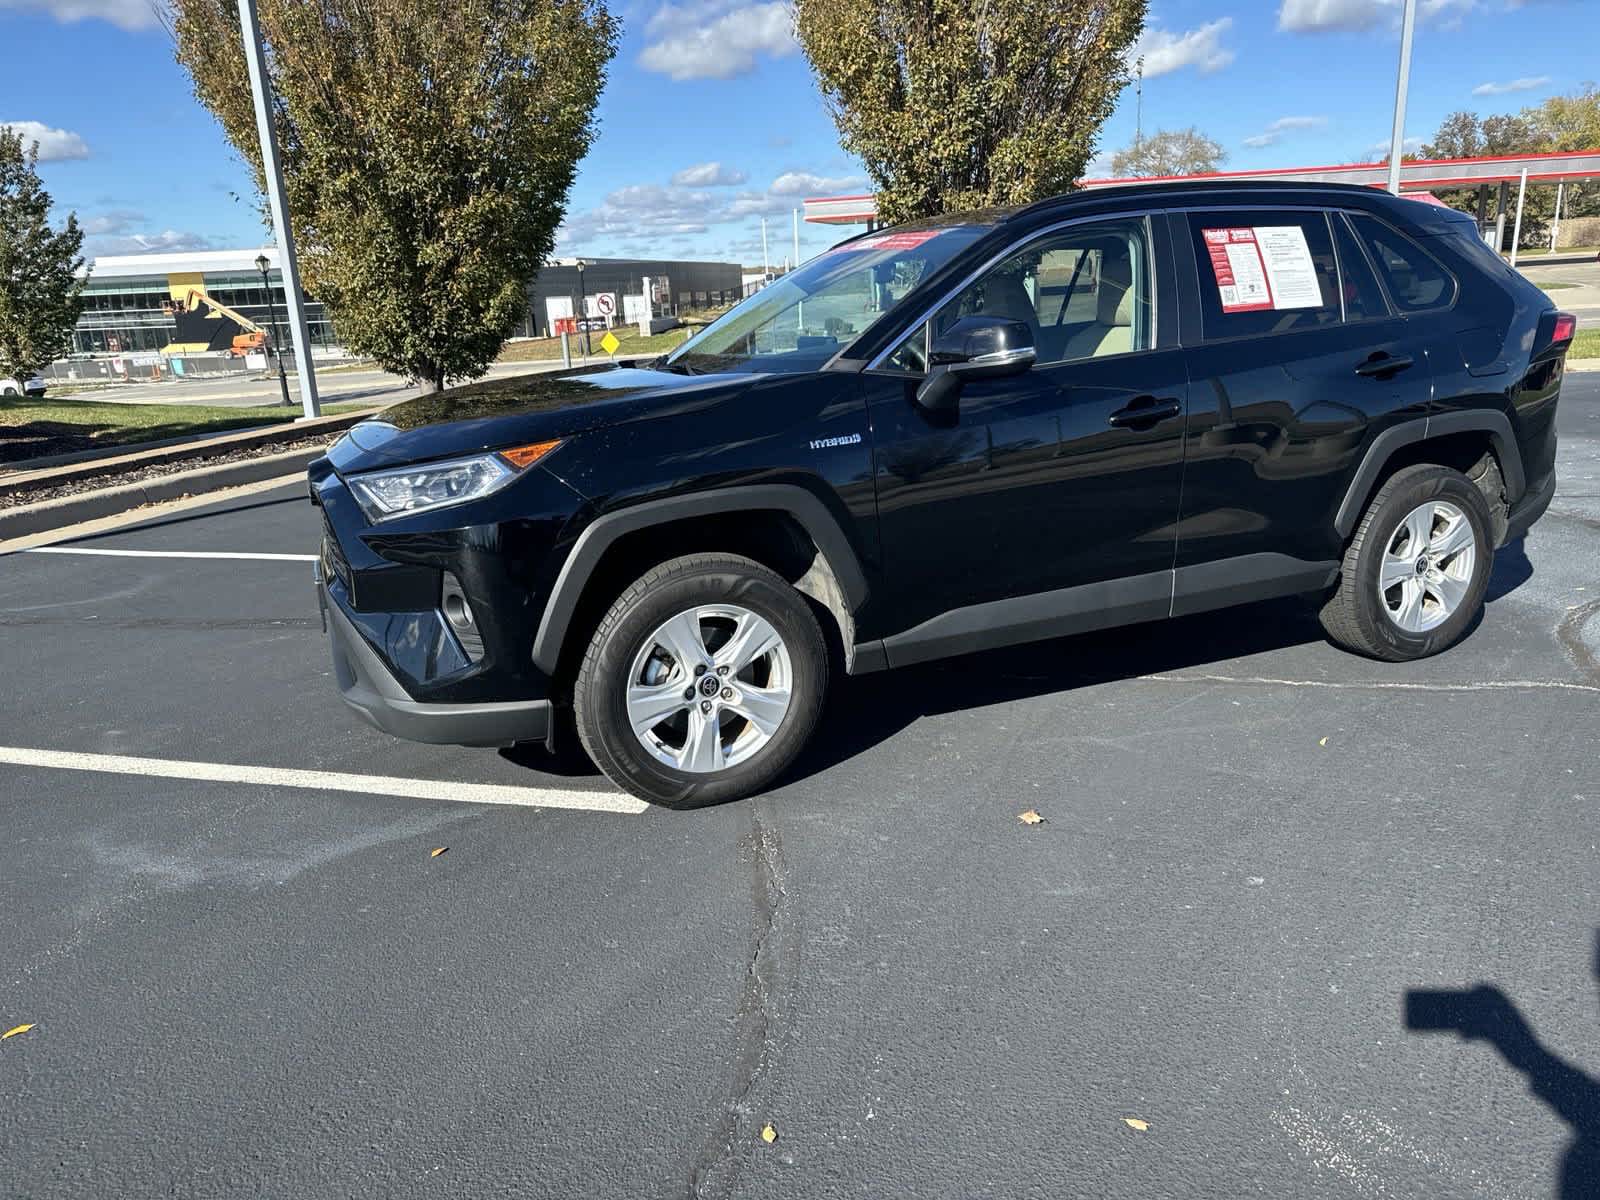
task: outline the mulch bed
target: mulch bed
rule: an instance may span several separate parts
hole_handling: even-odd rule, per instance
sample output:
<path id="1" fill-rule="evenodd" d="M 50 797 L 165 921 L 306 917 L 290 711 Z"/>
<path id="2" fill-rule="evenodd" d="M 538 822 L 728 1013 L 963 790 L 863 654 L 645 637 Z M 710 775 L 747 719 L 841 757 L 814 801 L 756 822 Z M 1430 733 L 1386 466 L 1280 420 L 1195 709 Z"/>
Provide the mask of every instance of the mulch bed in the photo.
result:
<path id="1" fill-rule="evenodd" d="M 314 449 L 328 446 L 342 434 L 336 433 L 233 449 L 219 454 L 170 462 L 152 464 L 115 474 L 101 475 L 34 490 L 0 490 L 0 509 L 79 495 L 111 487 L 137 483 L 203 467 L 211 467 L 300 450 Z"/>

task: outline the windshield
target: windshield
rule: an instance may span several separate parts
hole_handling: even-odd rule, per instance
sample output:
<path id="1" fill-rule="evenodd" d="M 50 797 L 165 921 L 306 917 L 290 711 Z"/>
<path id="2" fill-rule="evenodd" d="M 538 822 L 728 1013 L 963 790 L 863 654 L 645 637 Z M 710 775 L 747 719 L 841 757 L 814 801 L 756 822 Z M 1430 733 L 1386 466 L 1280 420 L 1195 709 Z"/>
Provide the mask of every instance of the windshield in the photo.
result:
<path id="1" fill-rule="evenodd" d="M 984 225 L 960 225 L 926 229 L 900 229 L 863 237 L 825 252 L 740 303 L 670 355 L 666 365 L 694 371 L 798 372 L 818 369 L 900 301 L 915 285 L 990 230 Z"/>

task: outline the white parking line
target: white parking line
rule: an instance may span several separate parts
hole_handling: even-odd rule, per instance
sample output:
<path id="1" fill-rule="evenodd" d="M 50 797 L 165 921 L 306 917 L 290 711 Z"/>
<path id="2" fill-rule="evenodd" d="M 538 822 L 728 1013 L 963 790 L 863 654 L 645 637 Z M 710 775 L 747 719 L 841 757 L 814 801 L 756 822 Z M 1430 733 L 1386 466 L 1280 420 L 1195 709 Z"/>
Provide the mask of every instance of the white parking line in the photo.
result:
<path id="1" fill-rule="evenodd" d="M 212 782 L 250 784 L 314 790 L 327 790 L 461 803 L 511 805 L 628 814 L 640 814 L 649 807 L 645 802 L 623 792 L 550 789 L 344 773 L 12 747 L 0 747 L 0 763 L 31 767 L 124 774 Z"/>
<path id="2" fill-rule="evenodd" d="M 19 553 L 69 555 L 90 555 L 122 557 L 249 560 L 315 562 L 318 556 L 311 554 L 225 552 L 201 552 L 112 549 L 51 546 L 26 549 Z"/>

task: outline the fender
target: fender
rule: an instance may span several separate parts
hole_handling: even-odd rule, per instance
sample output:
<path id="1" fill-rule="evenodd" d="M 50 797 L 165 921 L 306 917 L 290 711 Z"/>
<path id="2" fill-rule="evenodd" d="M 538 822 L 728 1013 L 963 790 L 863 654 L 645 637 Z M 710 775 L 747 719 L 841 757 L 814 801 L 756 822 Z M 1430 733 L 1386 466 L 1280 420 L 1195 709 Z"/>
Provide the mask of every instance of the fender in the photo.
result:
<path id="1" fill-rule="evenodd" d="M 555 581 L 534 640 L 532 657 L 536 668 L 553 675 L 566 636 L 585 584 L 611 545 L 628 533 L 677 520 L 729 512 L 774 510 L 788 514 L 800 524 L 826 558 L 852 611 L 858 611 L 869 594 L 866 579 L 852 544 L 828 507 L 814 493 L 794 483 L 737 486 L 647 501 L 601 516 L 588 525 L 574 544 Z"/>
<path id="2" fill-rule="evenodd" d="M 1347 489 L 1334 520 L 1335 529 L 1343 540 L 1350 537 L 1374 485 L 1391 457 L 1402 447 L 1431 438 L 1473 431 L 1487 431 L 1500 464 L 1508 501 L 1513 506 L 1526 491 L 1525 474 L 1520 451 L 1509 420 L 1502 412 L 1491 409 L 1452 412 L 1411 420 L 1387 429 L 1373 438 Z"/>

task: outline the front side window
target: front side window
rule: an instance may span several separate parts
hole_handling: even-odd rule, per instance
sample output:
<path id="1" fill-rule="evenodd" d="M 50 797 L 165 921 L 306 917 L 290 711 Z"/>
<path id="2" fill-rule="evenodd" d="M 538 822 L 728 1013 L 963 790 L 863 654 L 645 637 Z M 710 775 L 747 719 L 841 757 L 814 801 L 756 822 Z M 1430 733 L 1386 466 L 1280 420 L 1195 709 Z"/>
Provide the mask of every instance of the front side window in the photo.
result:
<path id="1" fill-rule="evenodd" d="M 926 369 L 925 346 L 965 316 L 991 315 L 1024 322 L 1032 331 L 1039 364 L 1059 363 L 1149 349 L 1154 341 L 1154 315 L 1148 235 L 1142 218 L 1081 225 L 1042 237 L 994 266 L 940 309 L 929 325 L 920 326 L 883 362 L 886 368 L 917 372 Z"/>
<path id="2" fill-rule="evenodd" d="M 1278 210 L 1221 210 L 1190 213 L 1189 218 L 1196 256 L 1204 336 L 1207 340 L 1288 332 L 1339 323 L 1342 318 L 1337 266 L 1327 218 L 1322 211 Z"/>
<path id="3" fill-rule="evenodd" d="M 1454 281 L 1440 264 L 1414 242 L 1387 225 L 1365 214 L 1351 214 L 1351 221 L 1383 277 L 1396 307 L 1403 311 L 1411 312 L 1448 306 L 1454 298 Z"/>
<path id="4" fill-rule="evenodd" d="M 765 287 L 718 319 L 668 357 L 667 365 L 690 371 L 794 372 L 816 370 L 886 314 L 921 281 L 990 230 L 986 225 L 958 225 L 916 229 L 901 228 L 856 239 L 826 252 Z"/>

